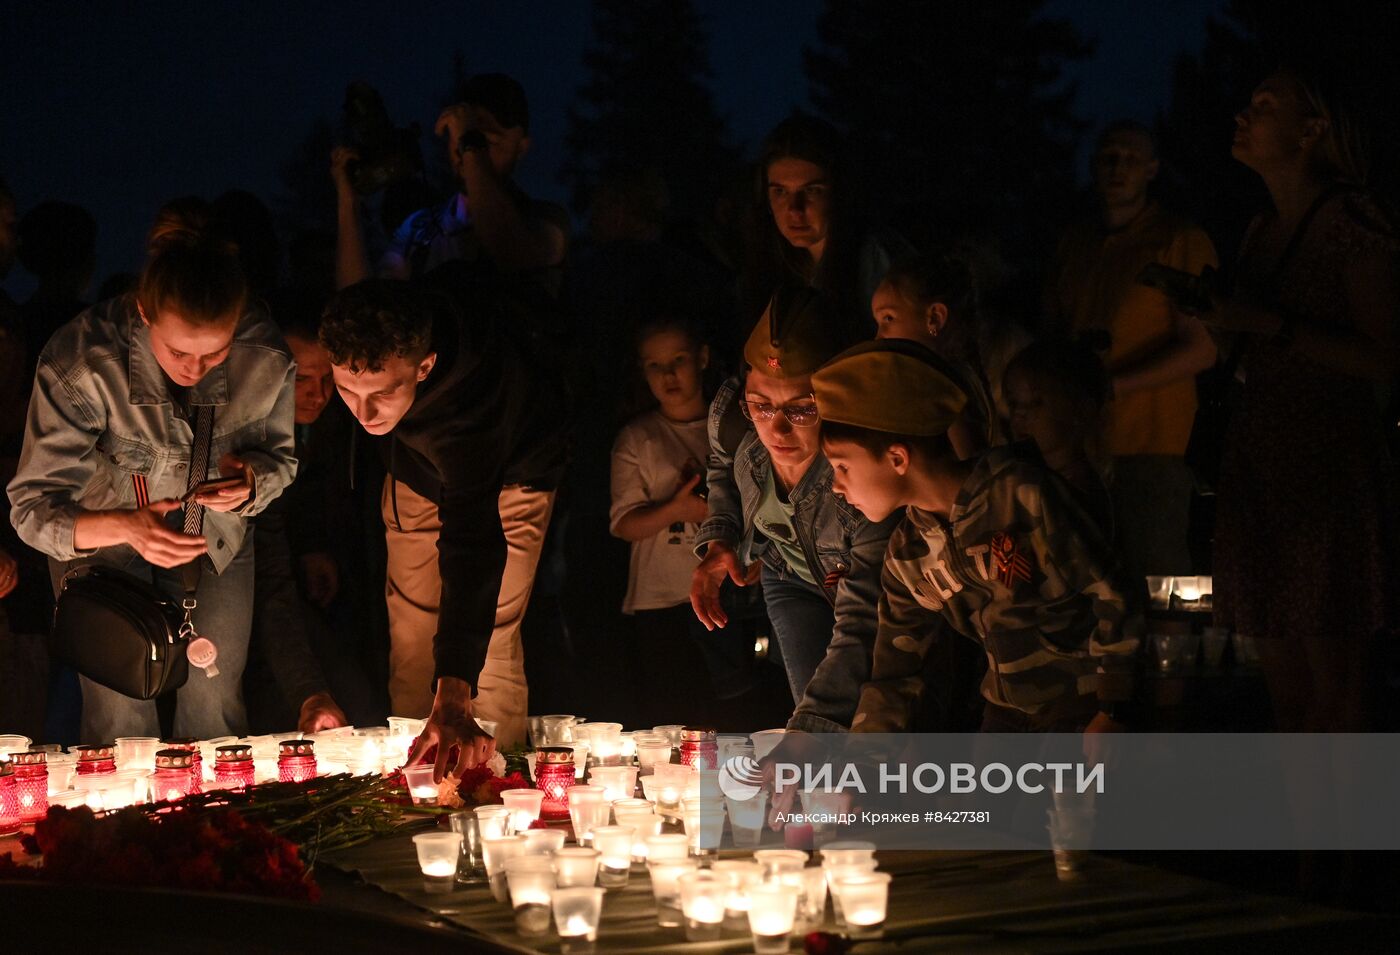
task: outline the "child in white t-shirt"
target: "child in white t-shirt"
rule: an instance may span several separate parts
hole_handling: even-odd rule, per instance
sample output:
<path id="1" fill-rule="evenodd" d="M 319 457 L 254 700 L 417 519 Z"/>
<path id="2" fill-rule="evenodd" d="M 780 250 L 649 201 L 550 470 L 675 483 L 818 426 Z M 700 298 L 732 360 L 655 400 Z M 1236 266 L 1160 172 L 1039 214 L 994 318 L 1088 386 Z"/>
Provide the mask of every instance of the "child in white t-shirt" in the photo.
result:
<path id="1" fill-rule="evenodd" d="M 703 380 L 710 353 L 697 331 L 679 319 L 659 319 L 640 328 L 638 336 L 638 365 L 657 407 L 634 418 L 622 428 L 612 449 L 610 532 L 631 544 L 629 579 L 622 612 L 634 616 L 638 639 L 638 695 L 650 719 L 657 723 L 690 722 L 702 717 L 713 699 L 734 697 L 749 689 L 751 660 L 744 660 L 745 646 L 736 624 L 728 628 L 736 633 L 706 633 L 696 620 L 688 599 L 696 560 L 693 541 L 708 512 L 704 496 L 708 403 Z M 712 687 L 696 679 L 702 668 L 710 672 Z"/>

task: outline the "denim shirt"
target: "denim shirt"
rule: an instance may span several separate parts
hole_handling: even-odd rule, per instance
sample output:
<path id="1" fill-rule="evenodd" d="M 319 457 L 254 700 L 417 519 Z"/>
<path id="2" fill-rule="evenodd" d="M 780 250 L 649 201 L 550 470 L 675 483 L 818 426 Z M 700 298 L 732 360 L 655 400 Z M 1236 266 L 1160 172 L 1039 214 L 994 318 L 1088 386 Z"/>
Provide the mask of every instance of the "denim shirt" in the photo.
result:
<path id="1" fill-rule="evenodd" d="M 58 561 L 68 561 L 95 553 L 74 548 L 74 522 L 82 511 L 131 510 L 137 506 L 134 476 L 144 477 L 150 502 L 179 497 L 185 492 L 193 441 L 192 425 L 177 413 L 132 296 L 124 296 L 95 305 L 56 332 L 39 358 L 17 474 L 8 486 L 13 525 L 24 542 Z M 261 310 L 254 309 L 241 318 L 227 358 L 188 391 L 191 406 L 213 405 L 215 411 L 208 477 L 216 476 L 222 455 L 234 453 L 253 469 L 254 497 L 236 512 L 205 511 L 203 522 L 209 560 L 221 572 L 241 550 L 250 517 L 257 514 L 290 483 L 296 472 L 293 429 L 295 368 L 280 335 Z M 135 553 L 127 544 L 112 549 Z"/>
<path id="2" fill-rule="evenodd" d="M 834 609 L 835 625 L 826 652 L 789 721 L 787 728 L 812 732 L 846 732 L 855 714 L 862 686 L 869 678 L 876 630 L 881 571 L 890 534 L 898 522 L 898 514 L 876 525 L 832 492 L 832 469 L 820 453 L 788 498 L 794 509 L 793 525 L 816 582 Z M 701 556 L 710 542 L 718 540 L 730 545 L 744 564 L 758 559 L 778 574 L 791 574 L 776 549 L 754 527 L 754 518 L 772 462 L 752 427 L 745 429 L 736 446 L 727 449 L 726 417 L 737 414 L 740 381 L 731 378 L 723 384 L 711 405 L 709 422 L 710 454 L 707 471 L 709 513 L 696 538 L 696 553 Z"/>

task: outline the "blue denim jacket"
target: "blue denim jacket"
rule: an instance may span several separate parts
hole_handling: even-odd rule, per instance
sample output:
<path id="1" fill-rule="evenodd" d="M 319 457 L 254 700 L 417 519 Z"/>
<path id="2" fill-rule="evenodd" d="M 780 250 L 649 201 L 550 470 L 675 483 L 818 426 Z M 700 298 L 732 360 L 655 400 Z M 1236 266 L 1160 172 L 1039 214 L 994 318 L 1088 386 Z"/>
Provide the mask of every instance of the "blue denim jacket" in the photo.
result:
<path id="1" fill-rule="evenodd" d="M 835 611 L 835 626 L 826 652 L 789 721 L 787 728 L 812 732 L 845 732 L 854 716 L 863 684 L 869 679 L 880 592 L 880 576 L 889 536 L 898 522 L 897 515 L 876 525 L 832 492 L 832 469 L 820 453 L 789 497 L 794 510 L 793 525 L 814 576 Z M 702 556 L 710 541 L 720 540 L 733 547 L 743 563 L 759 560 L 777 573 L 791 574 L 778 552 L 754 527 L 753 521 L 772 463 L 752 426 L 743 430 L 737 444 L 728 448 L 741 382 L 732 378 L 722 385 L 711 406 L 709 420 L 710 458 L 708 463 L 709 513 L 696 538 L 696 553 Z"/>
<path id="2" fill-rule="evenodd" d="M 18 470 L 8 487 L 12 522 L 23 541 L 58 561 L 68 561 L 93 553 L 76 551 L 73 540 L 74 519 L 85 510 L 134 509 L 137 505 L 133 475 L 145 478 L 149 501 L 177 498 L 185 492 L 193 437 L 192 425 L 177 415 L 132 296 L 123 296 L 93 306 L 55 333 L 39 358 Z M 241 319 L 227 358 L 190 390 L 190 404 L 216 407 L 209 475 L 215 475 L 221 456 L 235 452 L 255 473 L 254 499 L 236 512 L 205 511 L 203 526 L 210 561 L 218 572 L 229 564 L 242 547 L 249 517 L 256 515 L 290 483 L 296 473 L 293 427 L 295 369 L 282 338 L 261 310 L 251 311 Z M 135 552 L 123 543 L 112 550 Z"/>

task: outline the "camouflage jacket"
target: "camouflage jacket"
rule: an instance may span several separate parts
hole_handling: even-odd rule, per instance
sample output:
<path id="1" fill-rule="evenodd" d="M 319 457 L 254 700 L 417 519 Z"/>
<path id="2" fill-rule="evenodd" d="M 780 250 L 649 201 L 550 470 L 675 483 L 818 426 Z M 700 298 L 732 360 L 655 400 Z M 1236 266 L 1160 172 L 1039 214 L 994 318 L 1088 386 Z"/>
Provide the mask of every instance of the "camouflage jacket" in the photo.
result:
<path id="1" fill-rule="evenodd" d="M 1058 477 L 1011 446 L 985 452 L 962 487 L 947 520 L 911 507 L 891 538 L 882 576 L 883 586 L 871 680 L 865 685 L 852 729 L 861 732 L 895 732 L 907 727 L 912 705 L 922 691 L 921 666 L 930 646 L 951 629 L 981 643 L 988 657 L 988 671 L 981 690 L 987 701 L 1032 715 L 1078 706 L 1084 696 L 1095 694 L 1105 703 L 1129 699 L 1142 619 L 1126 605 L 1111 549 Z"/>

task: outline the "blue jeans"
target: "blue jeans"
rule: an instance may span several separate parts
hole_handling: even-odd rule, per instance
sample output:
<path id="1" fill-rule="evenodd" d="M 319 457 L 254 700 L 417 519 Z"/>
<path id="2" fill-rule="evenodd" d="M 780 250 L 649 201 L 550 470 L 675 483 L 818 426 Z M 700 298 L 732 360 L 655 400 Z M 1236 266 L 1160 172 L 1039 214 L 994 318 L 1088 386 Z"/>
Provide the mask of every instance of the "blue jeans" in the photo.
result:
<path id="1" fill-rule="evenodd" d="M 221 574 L 215 574 L 206 561 L 196 594 L 198 603 L 193 616 L 196 631 L 216 644 L 218 675 L 211 678 L 198 668 L 191 666 L 187 682 L 178 690 L 174 736 L 206 739 L 247 734 L 247 721 L 241 686 L 251 632 L 253 597 L 254 544 L 251 527 L 239 553 Z M 122 736 L 162 736 L 155 701 L 135 700 L 80 676 L 83 701 L 81 724 L 82 740 L 91 743 L 110 742 Z M 177 601 L 184 598 L 181 570 L 157 568 L 133 553 L 125 563 L 100 555 L 65 564 L 50 560 L 50 568 L 56 583 L 71 567 L 93 563 L 107 564 L 152 583 Z"/>
<path id="2" fill-rule="evenodd" d="M 807 685 L 825 656 L 835 625 L 834 611 L 819 587 L 791 574 L 781 576 L 764 564 L 761 579 L 767 613 L 780 649 L 794 703 L 800 702 Z"/>

